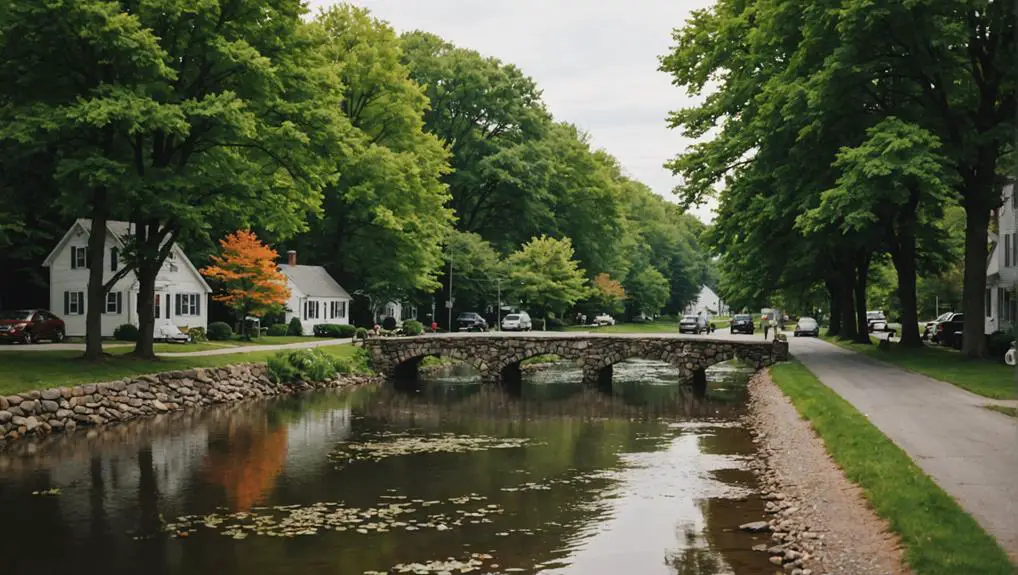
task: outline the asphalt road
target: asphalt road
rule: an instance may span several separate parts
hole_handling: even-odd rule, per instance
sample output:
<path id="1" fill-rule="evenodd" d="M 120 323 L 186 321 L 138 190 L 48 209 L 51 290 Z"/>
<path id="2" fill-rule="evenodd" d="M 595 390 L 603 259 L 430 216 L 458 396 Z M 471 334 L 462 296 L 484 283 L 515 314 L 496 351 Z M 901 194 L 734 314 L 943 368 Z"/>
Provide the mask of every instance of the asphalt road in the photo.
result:
<path id="1" fill-rule="evenodd" d="M 1018 424 L 1014 418 L 986 409 L 985 404 L 997 403 L 947 383 L 907 371 L 813 338 L 790 338 L 790 352 L 825 384 L 853 405 L 907 454 L 990 533 L 995 536 L 1013 558 L 1018 557 L 1018 449 Z"/>

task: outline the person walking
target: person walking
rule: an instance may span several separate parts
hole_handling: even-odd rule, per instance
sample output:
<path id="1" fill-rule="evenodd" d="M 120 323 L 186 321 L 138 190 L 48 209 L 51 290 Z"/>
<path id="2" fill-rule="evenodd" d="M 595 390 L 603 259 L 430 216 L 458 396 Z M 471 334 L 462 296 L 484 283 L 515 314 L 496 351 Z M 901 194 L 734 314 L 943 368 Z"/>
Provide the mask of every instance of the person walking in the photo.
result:
<path id="1" fill-rule="evenodd" d="M 770 322 L 767 314 L 761 314 L 761 327 L 763 328 L 764 338 L 767 341 L 768 337 L 770 326 Z"/>

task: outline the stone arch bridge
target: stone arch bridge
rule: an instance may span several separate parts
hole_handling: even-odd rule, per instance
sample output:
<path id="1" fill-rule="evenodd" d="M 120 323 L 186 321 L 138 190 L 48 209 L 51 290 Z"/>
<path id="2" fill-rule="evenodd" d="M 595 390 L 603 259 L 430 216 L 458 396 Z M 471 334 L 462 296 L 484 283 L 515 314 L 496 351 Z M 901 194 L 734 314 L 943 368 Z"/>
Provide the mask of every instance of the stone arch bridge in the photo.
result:
<path id="1" fill-rule="evenodd" d="M 401 380 L 416 379 L 418 366 L 425 357 L 435 356 L 457 360 L 470 365 L 479 372 L 483 381 L 495 383 L 518 383 L 521 378 L 520 362 L 536 356 L 552 354 L 581 363 L 584 383 L 603 384 L 611 381 L 614 364 L 632 358 L 664 361 L 676 367 L 683 378 L 692 378 L 695 385 L 706 381 L 704 371 L 710 366 L 738 358 L 760 369 L 788 358 L 788 345 L 786 341 L 774 341 L 719 339 L 694 336 L 627 334 L 607 335 L 569 334 L 540 335 L 474 334 L 430 335 L 400 338 L 376 338 L 366 340 L 365 345 L 375 369 L 390 378 Z"/>

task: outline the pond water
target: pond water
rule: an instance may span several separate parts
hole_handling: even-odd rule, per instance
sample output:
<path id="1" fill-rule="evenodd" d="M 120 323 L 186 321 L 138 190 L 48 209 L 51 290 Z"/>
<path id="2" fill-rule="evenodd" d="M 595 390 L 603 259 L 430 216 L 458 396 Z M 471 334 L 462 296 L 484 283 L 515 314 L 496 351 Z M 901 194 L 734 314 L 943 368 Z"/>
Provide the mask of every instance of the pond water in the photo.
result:
<path id="1" fill-rule="evenodd" d="M 168 416 L 96 432 L 46 440 L 30 453 L 0 453 L 0 555 L 4 573 L 289 574 L 437 573 L 654 574 L 773 574 L 766 555 L 749 549 L 767 537 L 740 532 L 737 525 L 762 516 L 763 503 L 753 495 L 756 479 L 745 467 L 754 445 L 737 420 L 745 408 L 746 372 L 726 365 L 710 369 L 707 397 L 697 398 L 665 364 L 630 360 L 616 367 L 612 389 L 593 389 L 579 384 L 579 371 L 566 366 L 526 371 L 523 385 L 513 391 L 475 383 L 453 369 L 409 389 L 384 384 Z"/>

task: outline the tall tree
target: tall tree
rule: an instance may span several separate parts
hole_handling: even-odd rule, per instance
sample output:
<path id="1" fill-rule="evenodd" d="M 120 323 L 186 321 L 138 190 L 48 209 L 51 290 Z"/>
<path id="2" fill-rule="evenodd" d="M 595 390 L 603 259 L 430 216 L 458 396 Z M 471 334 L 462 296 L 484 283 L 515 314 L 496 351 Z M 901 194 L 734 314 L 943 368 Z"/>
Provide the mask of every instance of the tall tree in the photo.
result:
<path id="1" fill-rule="evenodd" d="M 574 252 L 569 238 L 559 239 L 542 236 L 534 238 L 508 257 L 509 293 L 524 304 L 545 314 L 551 312 L 560 318 L 568 308 L 587 295 L 585 274 L 574 259 Z"/>
<path id="2" fill-rule="evenodd" d="M 669 281 L 663 274 L 653 267 L 645 267 L 632 274 L 627 280 L 625 285 L 629 298 L 629 302 L 633 315 L 642 314 L 649 316 L 653 316 L 660 312 L 669 299 Z"/>

